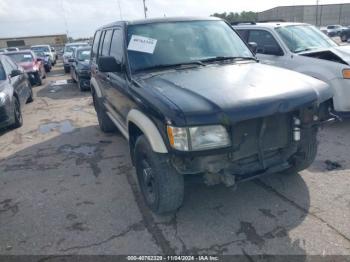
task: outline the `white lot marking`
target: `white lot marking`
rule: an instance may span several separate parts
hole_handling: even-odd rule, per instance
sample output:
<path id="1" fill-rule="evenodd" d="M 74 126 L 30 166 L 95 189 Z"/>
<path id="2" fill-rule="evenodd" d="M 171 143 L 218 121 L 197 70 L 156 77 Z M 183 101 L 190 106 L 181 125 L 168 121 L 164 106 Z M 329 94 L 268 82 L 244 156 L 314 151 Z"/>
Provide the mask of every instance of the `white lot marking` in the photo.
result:
<path id="1" fill-rule="evenodd" d="M 51 84 L 51 86 L 66 85 L 67 84 L 67 80 L 55 80 L 57 81 L 53 81 Z"/>
<path id="2" fill-rule="evenodd" d="M 153 54 L 158 40 L 150 38 L 136 35 L 132 35 L 131 39 L 128 46 L 128 50 L 141 52 Z"/>

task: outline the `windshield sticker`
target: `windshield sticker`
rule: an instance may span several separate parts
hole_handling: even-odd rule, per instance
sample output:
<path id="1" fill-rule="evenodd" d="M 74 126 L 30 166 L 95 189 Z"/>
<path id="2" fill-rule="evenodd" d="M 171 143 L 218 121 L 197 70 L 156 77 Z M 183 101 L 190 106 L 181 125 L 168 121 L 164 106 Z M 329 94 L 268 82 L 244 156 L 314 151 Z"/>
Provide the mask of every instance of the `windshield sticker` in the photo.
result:
<path id="1" fill-rule="evenodd" d="M 23 57 L 26 58 L 33 58 L 31 57 L 33 56 L 29 55 L 24 54 Z"/>
<path id="2" fill-rule="evenodd" d="M 131 39 L 128 46 L 128 50 L 133 51 L 141 52 L 146 53 L 153 54 L 158 40 L 150 38 L 137 35 L 132 35 Z"/>

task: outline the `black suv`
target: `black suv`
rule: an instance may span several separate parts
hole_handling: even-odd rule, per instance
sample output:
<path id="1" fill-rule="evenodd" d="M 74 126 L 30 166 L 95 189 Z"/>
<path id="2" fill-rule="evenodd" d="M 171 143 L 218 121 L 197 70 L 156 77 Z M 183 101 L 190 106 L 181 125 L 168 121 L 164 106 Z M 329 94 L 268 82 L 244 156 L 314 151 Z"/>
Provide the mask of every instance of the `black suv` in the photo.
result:
<path id="1" fill-rule="evenodd" d="M 201 19 L 193 18 L 164 18 L 125 22 L 118 22 L 104 26 L 96 31 L 91 54 L 91 89 L 100 127 L 104 132 L 120 131 L 129 141 L 131 159 L 136 169 L 141 190 L 149 207 L 158 214 L 176 210 L 182 204 L 184 191 L 184 176 L 189 174 L 204 178 L 205 182 L 210 185 L 222 182 L 228 186 L 263 175 L 278 172 L 295 173 L 306 168 L 313 162 L 317 149 L 316 136 L 318 124 L 331 119 L 329 111 L 332 92 L 326 84 L 316 79 L 294 72 L 258 63 L 254 55 L 230 25 L 220 19 L 212 18 Z"/>

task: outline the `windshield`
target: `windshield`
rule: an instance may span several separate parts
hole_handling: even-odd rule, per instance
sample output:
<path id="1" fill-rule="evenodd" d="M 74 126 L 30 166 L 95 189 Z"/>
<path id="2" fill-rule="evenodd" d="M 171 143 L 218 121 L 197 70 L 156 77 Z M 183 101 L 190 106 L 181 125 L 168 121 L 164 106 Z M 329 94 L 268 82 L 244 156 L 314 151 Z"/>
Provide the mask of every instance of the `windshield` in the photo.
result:
<path id="1" fill-rule="evenodd" d="M 82 44 L 78 45 L 73 45 L 65 46 L 64 52 L 68 52 L 72 53 L 74 50 L 74 49 L 82 47 L 84 47 L 88 44 L 81 45 Z"/>
<path id="2" fill-rule="evenodd" d="M 33 62 L 34 59 L 31 53 L 8 53 L 10 54 L 5 54 L 10 57 L 17 63 Z"/>
<path id="3" fill-rule="evenodd" d="M 90 50 L 78 50 L 77 53 L 77 58 L 79 61 L 83 61 L 90 60 Z"/>
<path id="4" fill-rule="evenodd" d="M 188 21 L 184 22 L 174 22 L 133 25 L 129 26 L 127 35 L 128 51 L 128 57 L 131 68 L 133 72 L 162 65 L 174 65 L 184 63 L 190 63 L 217 57 L 253 57 L 252 53 L 235 32 L 223 21 Z"/>
<path id="5" fill-rule="evenodd" d="M 316 49 L 329 48 L 338 46 L 335 42 L 334 42 L 327 36 L 319 30 L 313 26 L 309 25 L 291 25 L 293 26 L 277 27 L 276 30 L 291 51 L 295 53 Z"/>
<path id="6" fill-rule="evenodd" d="M 30 49 L 37 51 L 46 52 L 50 52 L 50 51 L 49 47 L 43 46 L 39 46 L 41 47 L 33 47 Z"/>
<path id="7" fill-rule="evenodd" d="M 35 52 L 36 56 L 41 57 L 46 57 L 45 53 L 41 51 L 38 51 L 34 50 L 34 54 Z"/>

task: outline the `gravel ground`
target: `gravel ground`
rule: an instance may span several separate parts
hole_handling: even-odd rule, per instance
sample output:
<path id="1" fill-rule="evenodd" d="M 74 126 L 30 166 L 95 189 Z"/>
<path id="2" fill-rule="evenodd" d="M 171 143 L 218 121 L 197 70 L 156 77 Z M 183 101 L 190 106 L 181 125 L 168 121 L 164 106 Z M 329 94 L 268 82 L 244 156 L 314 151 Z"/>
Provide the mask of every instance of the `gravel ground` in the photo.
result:
<path id="1" fill-rule="evenodd" d="M 187 182 L 184 205 L 174 216 L 160 217 L 152 215 L 142 200 L 128 153 L 128 144 L 120 134 L 107 135 L 100 132 L 89 92 L 80 93 L 76 84 L 65 81 L 70 77 L 63 74 L 62 65 L 58 65 L 41 87 L 34 87 L 35 101 L 23 107 L 24 125 L 20 129 L 4 131 L 0 136 L 0 255 L 20 254 L 53 255 L 72 254 L 243 254 L 247 256 L 259 254 L 338 255 L 350 255 L 350 138 L 350 121 L 345 121 L 322 129 L 319 135 L 319 153 L 315 162 L 310 168 L 297 175 L 278 174 L 242 184 L 235 190 L 223 186 L 209 187 L 193 182 Z"/>

